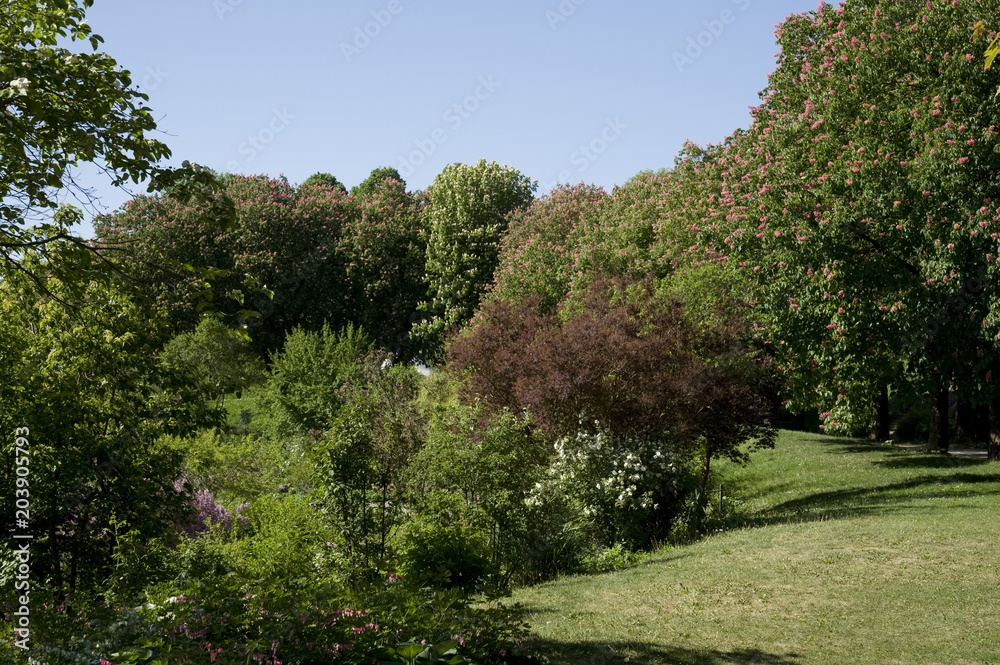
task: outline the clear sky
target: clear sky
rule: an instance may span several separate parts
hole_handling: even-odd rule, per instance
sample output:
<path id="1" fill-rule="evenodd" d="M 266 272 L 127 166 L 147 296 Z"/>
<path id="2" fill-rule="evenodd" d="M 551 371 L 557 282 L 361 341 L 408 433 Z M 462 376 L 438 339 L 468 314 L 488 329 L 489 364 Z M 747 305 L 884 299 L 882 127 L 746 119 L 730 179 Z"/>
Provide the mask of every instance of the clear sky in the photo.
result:
<path id="1" fill-rule="evenodd" d="M 316 172 L 330 172 L 351 188 L 379 166 L 397 167 L 411 190 L 426 188 L 447 164 L 488 159 L 513 166 L 539 183 L 538 194 L 544 194 L 557 182 L 593 182 L 609 190 L 642 170 L 669 167 L 686 139 L 701 144 L 718 141 L 749 122 L 748 106 L 755 105 L 775 62 L 774 26 L 791 13 L 815 9 L 815 0 L 618 0 L 366 0 L 348 3 L 299 0 L 96 0 L 87 21 L 106 40 L 103 46 L 150 96 L 149 104 L 177 164 L 186 159 L 218 170 L 286 177 L 295 185 Z M 100 194 L 102 209 L 113 210 L 132 196 L 98 179 L 84 178 Z"/>

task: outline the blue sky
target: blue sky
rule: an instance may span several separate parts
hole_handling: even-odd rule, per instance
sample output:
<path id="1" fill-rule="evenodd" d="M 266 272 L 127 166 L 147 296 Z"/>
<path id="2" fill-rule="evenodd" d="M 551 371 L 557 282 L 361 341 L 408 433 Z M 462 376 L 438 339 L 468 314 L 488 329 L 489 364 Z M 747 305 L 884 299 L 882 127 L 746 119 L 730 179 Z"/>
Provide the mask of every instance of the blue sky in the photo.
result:
<path id="1" fill-rule="evenodd" d="M 485 159 L 511 165 L 538 182 L 541 195 L 558 182 L 593 182 L 609 190 L 642 170 L 669 167 L 684 141 L 717 142 L 749 121 L 748 107 L 755 104 L 775 63 L 774 26 L 790 13 L 814 9 L 816 1 L 782 0 L 619 1 L 599 0 L 367 0 L 352 3 L 297 0 L 96 0 L 87 20 L 106 41 L 102 48 L 132 73 L 134 83 L 144 90 L 175 163 L 187 159 L 222 171 L 283 176 L 297 184 L 315 172 L 330 172 L 349 187 L 360 183 L 374 167 L 393 166 L 403 174 L 409 189 L 424 189 L 447 164 Z M 112 210 L 132 196 L 88 175 L 84 180 L 96 188 L 103 210 Z"/>

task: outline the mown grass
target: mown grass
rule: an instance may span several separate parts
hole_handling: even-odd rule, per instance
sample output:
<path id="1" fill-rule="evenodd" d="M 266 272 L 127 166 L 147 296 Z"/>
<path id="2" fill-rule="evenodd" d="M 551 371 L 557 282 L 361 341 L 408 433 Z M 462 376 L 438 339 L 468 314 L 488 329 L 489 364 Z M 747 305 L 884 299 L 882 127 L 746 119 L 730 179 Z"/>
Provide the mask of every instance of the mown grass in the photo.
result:
<path id="1" fill-rule="evenodd" d="M 1000 466 L 857 441 L 783 431 L 775 450 L 756 453 L 751 466 L 720 468 L 738 526 L 688 546 L 660 550 L 633 568 L 603 575 L 570 577 L 516 592 L 514 599 L 527 605 L 542 647 L 550 652 L 553 664 L 653 663 L 806 665 L 932 664 L 964 665 L 1000 663 Z"/>

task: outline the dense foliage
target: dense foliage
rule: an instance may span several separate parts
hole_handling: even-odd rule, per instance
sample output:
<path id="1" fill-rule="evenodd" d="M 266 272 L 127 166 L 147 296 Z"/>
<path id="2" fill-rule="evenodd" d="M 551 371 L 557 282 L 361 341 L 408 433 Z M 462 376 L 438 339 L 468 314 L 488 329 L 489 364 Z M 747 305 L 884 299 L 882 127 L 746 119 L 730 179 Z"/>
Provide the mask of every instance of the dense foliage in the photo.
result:
<path id="1" fill-rule="evenodd" d="M 418 302 L 423 298 L 424 245 L 418 201 L 396 180 L 382 180 L 357 197 L 347 196 L 341 189 L 313 178 L 294 190 L 286 181 L 262 176 L 226 176 L 226 193 L 236 205 L 236 223 L 225 230 L 204 220 L 204 211 L 168 196 L 139 197 L 126 204 L 119 212 L 95 218 L 95 230 L 104 244 L 118 251 L 105 251 L 171 315 L 175 331 L 184 332 L 195 326 L 199 311 L 208 307 L 224 315 L 228 324 L 235 326 L 248 317 L 246 328 L 257 350 L 273 351 L 281 345 L 285 334 L 297 326 L 316 331 L 325 323 L 338 327 L 348 322 L 363 326 L 382 346 L 405 358 L 411 354 L 409 335 Z"/>
<path id="2" fill-rule="evenodd" d="M 600 187 L 581 185 L 560 187 L 532 203 L 528 208 L 511 213 L 507 231 L 503 236 L 493 283 L 488 292 L 488 300 L 500 299 L 513 304 L 534 295 L 542 296 L 538 306 L 544 311 L 550 311 L 565 298 L 580 266 L 579 255 L 583 239 L 596 223 L 607 195 Z"/>
<path id="3" fill-rule="evenodd" d="M 565 321 L 554 315 L 539 315 L 535 298 L 514 307 L 499 300 L 484 307 L 469 330 L 449 348 L 449 367 L 464 375 L 466 398 L 480 396 L 490 408 L 531 412 L 533 422 L 551 439 L 604 430 L 619 438 L 631 435 L 668 437 L 676 451 L 706 447 L 706 460 L 720 454 L 741 460 L 740 444 L 751 440 L 767 446 L 773 444 L 776 394 L 762 357 L 747 342 L 737 310 L 719 310 L 713 325 L 699 326 L 685 315 L 683 301 L 675 295 L 659 297 L 648 282 L 639 284 L 594 282 L 578 309 L 567 311 Z"/>
<path id="4" fill-rule="evenodd" d="M 429 233 L 426 252 L 426 273 L 429 300 L 421 304 L 420 310 L 425 317 L 413 328 L 424 360 L 440 360 L 445 336 L 455 328 L 465 325 L 472 317 L 483 293 L 491 281 L 497 264 L 501 238 L 508 224 L 507 214 L 531 204 L 537 184 L 513 168 L 481 160 L 476 165 L 453 164 L 446 167 L 436 178 L 428 193 L 429 202 L 427 212 Z"/>
<path id="5" fill-rule="evenodd" d="M 185 514 L 185 496 L 173 486 L 181 471 L 181 459 L 156 444 L 160 434 L 187 434 L 218 422 L 219 413 L 208 407 L 189 367 L 166 368 L 156 357 L 164 329 L 162 322 L 125 293 L 94 282 L 70 311 L 25 278 L 10 279 L 0 284 L 0 310 L 3 323 L 0 352 L 7 368 L 2 377 L 3 410 L 0 419 L 5 433 L 22 427 L 29 433 L 31 481 L 27 494 L 15 494 L 14 437 L 4 437 L 4 460 L 0 469 L 4 509 L 13 517 L 15 497 L 28 498 L 30 522 L 34 530 L 32 574 L 60 592 L 99 590 L 109 575 L 120 533 L 133 532 L 146 540 L 177 538 L 173 528 Z M 66 288 L 51 279 L 45 289 L 58 295 Z M 11 522 L 4 526 L 8 542 L 15 525 Z M 13 560 L 8 549 L 3 557 L 8 567 Z"/>
<path id="6" fill-rule="evenodd" d="M 358 213 L 344 226 L 342 243 L 345 265 L 345 291 L 341 296 L 351 304 L 345 319 L 364 328 L 381 347 L 389 350 L 402 360 L 412 358 L 415 352 L 409 332 L 417 317 L 417 306 L 426 295 L 426 286 L 423 282 L 426 242 L 423 225 L 422 206 L 416 197 L 406 191 L 401 180 L 386 177 L 373 183 L 366 181 L 361 185 L 354 201 Z"/>
<path id="7" fill-rule="evenodd" d="M 203 220 L 198 209 L 169 196 L 138 197 L 124 206 L 119 212 L 94 219 L 95 231 L 102 242 L 122 249 L 114 255 L 124 269 L 156 299 L 160 308 L 168 312 L 178 333 L 194 327 L 198 298 L 208 287 L 208 297 L 215 302 L 215 308 L 236 322 L 238 312 L 256 312 L 247 327 L 258 349 L 273 349 L 280 345 L 285 333 L 298 325 L 316 329 L 326 320 L 342 321 L 345 310 L 340 233 L 355 211 L 347 198 L 333 187 L 306 184 L 295 190 L 286 181 L 264 177 L 230 176 L 226 181 L 226 191 L 236 204 L 236 224 L 224 230 Z M 206 284 L 204 278 L 186 271 L 185 266 L 225 271 Z"/>
<path id="8" fill-rule="evenodd" d="M 81 2 L 11 3 L 1 22 L 2 116 L 13 129 L 3 138 L 0 309 L 0 425 L 5 433 L 30 431 L 32 641 L 51 663 L 223 663 L 412 662 L 506 662 L 529 655 L 521 611 L 495 602 L 514 585 L 623 564 L 635 552 L 702 534 L 713 512 L 705 498 L 716 459 L 747 463 L 751 452 L 774 445 L 780 399 L 793 409 L 823 408 L 826 431 L 857 431 L 899 409 L 930 396 L 930 439 L 947 448 L 949 394 L 958 394 L 958 430 L 981 438 L 987 405 L 993 405 L 993 439 L 1000 441 L 997 293 L 996 82 L 980 60 L 1000 0 L 905 3 L 877 0 L 791 16 L 776 32 L 782 52 L 749 128 L 707 148 L 687 144 L 670 170 L 642 172 L 610 193 L 591 185 L 564 186 L 535 201 L 533 180 L 496 162 L 448 165 L 427 192 L 408 192 L 396 169 L 379 168 L 350 191 L 331 174 L 317 173 L 297 187 L 269 176 L 221 175 L 194 166 L 172 173 L 154 166 L 167 149 L 143 137 L 153 126 L 125 74 L 106 55 L 76 55 L 55 47 L 55 34 L 88 39 Z M 103 160 L 120 179 L 150 176 L 161 190 L 93 221 L 100 240 L 86 248 L 64 231 L 81 213 L 63 208 L 52 225 L 21 228 L 78 161 Z M 10 647 L 17 563 L 8 545 L 0 573 L 5 659 L 23 663 L 27 654 Z M 18 507 L 17 445 L 5 435 L 0 484 L 8 514 Z M 120 267 L 123 279 L 91 279 L 96 259 Z M 425 378 L 410 363 L 417 357 L 441 366 Z M 909 414 L 896 431 L 920 431 L 919 415 Z M 72 149 L 53 153 L 58 133 Z"/>

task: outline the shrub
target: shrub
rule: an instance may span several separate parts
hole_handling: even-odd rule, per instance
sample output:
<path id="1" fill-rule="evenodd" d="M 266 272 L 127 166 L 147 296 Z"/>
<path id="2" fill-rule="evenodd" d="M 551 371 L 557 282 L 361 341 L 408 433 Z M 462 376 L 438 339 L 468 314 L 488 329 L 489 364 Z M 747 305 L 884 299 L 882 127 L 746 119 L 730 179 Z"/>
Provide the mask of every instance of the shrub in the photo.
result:
<path id="1" fill-rule="evenodd" d="M 685 301 L 677 294 L 657 295 L 651 282 L 594 282 L 581 299 L 557 315 L 537 315 L 537 301 L 530 299 L 516 306 L 498 300 L 486 304 L 470 329 L 456 338 L 448 351 L 451 371 L 463 380 L 461 394 L 468 403 L 479 398 L 491 411 L 528 411 L 541 432 L 550 441 L 584 432 L 595 435 L 601 429 L 619 440 L 632 436 L 666 440 L 678 455 L 699 454 L 703 460 L 701 485 L 707 481 L 710 461 L 718 456 L 745 462 L 744 442 L 766 447 L 773 445 L 777 412 L 776 382 L 765 358 L 746 340 L 746 326 L 738 310 L 726 310 L 723 302 L 708 321 L 700 322 L 687 314 Z"/>
<path id="2" fill-rule="evenodd" d="M 549 469 L 546 480 L 538 485 L 530 503 L 539 505 L 543 494 L 554 494 L 568 497 L 581 512 L 602 545 L 609 547 L 621 542 L 633 549 L 645 549 L 666 537 L 675 523 L 679 511 L 694 489 L 693 475 L 688 465 L 672 451 L 674 447 L 669 440 L 633 435 L 618 437 L 598 427 L 596 434 L 581 431 L 574 437 L 564 437 L 555 443 L 556 456 Z"/>
<path id="3" fill-rule="evenodd" d="M 273 358 L 271 372 L 264 398 L 273 414 L 274 433 L 279 437 L 295 434 L 303 434 L 311 430 L 325 430 L 336 416 L 343 401 L 339 391 L 347 383 L 360 378 L 358 360 L 373 350 L 373 344 L 363 331 L 350 325 L 335 333 L 325 324 L 319 332 L 311 332 L 298 328 L 292 331 L 285 340 L 282 350 Z"/>
<path id="4" fill-rule="evenodd" d="M 182 455 L 185 469 L 184 476 L 196 490 L 207 490 L 227 501 L 231 499 L 247 500 L 266 493 L 278 491 L 283 484 L 305 492 L 310 480 L 303 469 L 309 464 L 304 454 L 293 446 L 294 441 L 278 441 L 256 434 L 230 433 L 214 428 L 201 430 L 188 438 L 165 437 L 160 440 L 159 445 Z"/>
<path id="5" fill-rule="evenodd" d="M 391 580 L 349 589 L 327 577 L 311 577 L 308 589 L 290 589 L 281 575 L 250 577 L 232 564 L 232 559 L 203 539 L 196 539 L 175 553 L 175 579 L 152 585 L 139 605 L 113 606 L 82 593 L 76 596 L 74 607 L 41 605 L 32 611 L 31 652 L 12 648 L 6 621 L 0 653 L 13 663 L 28 663 L 28 653 L 51 665 L 91 665 L 102 660 L 122 665 L 156 662 L 210 662 L 216 665 L 245 665 L 248 661 L 264 665 L 322 663 L 367 664 L 389 655 L 389 649 L 416 643 L 440 644 L 453 639 L 456 655 L 481 663 L 507 663 L 527 636 L 522 609 L 495 604 L 472 606 L 462 592 L 419 590 Z"/>
<path id="6" fill-rule="evenodd" d="M 191 536 L 206 532 L 213 528 L 231 528 L 234 523 L 233 517 L 236 516 L 238 523 L 247 524 L 247 518 L 239 514 L 249 504 L 240 504 L 232 513 L 216 500 L 209 490 L 197 490 L 192 494 L 189 504 L 194 510 L 190 520 L 180 523 L 179 527 L 181 531 Z M 182 481 L 176 481 L 175 488 L 180 492 L 183 487 Z"/>
<path id="7" fill-rule="evenodd" d="M 611 572 L 630 567 L 640 560 L 641 555 L 634 552 L 622 543 L 619 542 L 610 547 L 598 545 L 591 550 L 584 559 L 582 566 L 584 570 L 590 573 L 598 573 Z"/>
<path id="8" fill-rule="evenodd" d="M 457 496 L 442 494 L 425 503 L 423 513 L 408 521 L 397 541 L 398 551 L 398 571 L 409 582 L 418 586 L 427 585 L 437 588 L 473 588 L 489 573 L 488 549 L 485 534 L 473 524 L 476 520 L 467 517 L 468 507 L 459 505 L 462 500 Z"/>
<path id="9" fill-rule="evenodd" d="M 447 520 L 461 522 L 475 528 L 481 535 L 489 565 L 490 582 L 497 587 L 504 587 L 528 565 L 532 543 L 539 537 L 537 514 L 524 503 L 529 491 L 540 478 L 549 461 L 546 443 L 534 434 L 530 417 L 506 412 L 490 415 L 478 405 L 466 406 L 452 403 L 450 407 L 442 409 L 432 417 L 428 427 L 427 443 L 417 456 L 409 474 L 414 494 L 413 501 L 424 514 L 430 511 L 442 516 L 445 510 L 435 506 L 442 496 L 453 496 L 463 506 L 460 511 L 449 504 Z"/>
<path id="10" fill-rule="evenodd" d="M 423 438 L 423 422 L 412 404 L 417 392 L 419 376 L 414 368 L 400 365 L 388 367 L 389 359 L 385 354 L 374 352 L 358 363 L 358 380 L 342 391 L 344 402 L 325 435 L 316 442 L 316 469 L 324 510 L 330 523 L 339 535 L 339 543 L 352 564 L 368 569 L 378 568 L 388 555 L 392 531 L 400 522 L 404 505 L 407 469 Z"/>

